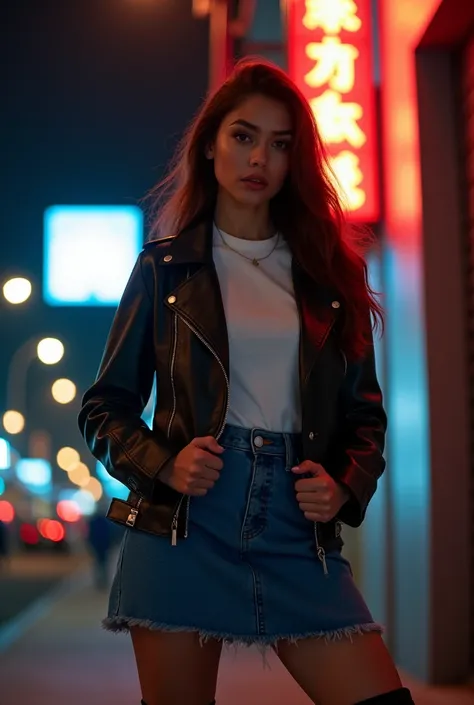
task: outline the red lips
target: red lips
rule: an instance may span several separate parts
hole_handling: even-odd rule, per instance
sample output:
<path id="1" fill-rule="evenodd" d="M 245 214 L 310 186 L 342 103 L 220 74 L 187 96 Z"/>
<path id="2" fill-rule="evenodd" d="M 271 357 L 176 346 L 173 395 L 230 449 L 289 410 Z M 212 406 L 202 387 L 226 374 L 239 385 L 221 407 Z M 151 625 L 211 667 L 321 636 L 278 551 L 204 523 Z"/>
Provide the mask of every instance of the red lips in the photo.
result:
<path id="1" fill-rule="evenodd" d="M 266 186 L 268 185 L 268 181 L 261 174 L 253 173 L 241 179 L 243 181 L 263 185 L 261 186 Z"/>

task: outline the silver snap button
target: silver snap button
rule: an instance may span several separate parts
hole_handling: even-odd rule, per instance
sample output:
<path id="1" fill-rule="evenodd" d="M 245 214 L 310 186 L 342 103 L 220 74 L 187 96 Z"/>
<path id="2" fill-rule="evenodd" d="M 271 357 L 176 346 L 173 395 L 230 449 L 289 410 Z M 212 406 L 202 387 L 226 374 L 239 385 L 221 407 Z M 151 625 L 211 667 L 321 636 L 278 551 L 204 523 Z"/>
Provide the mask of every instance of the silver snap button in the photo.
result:
<path id="1" fill-rule="evenodd" d="M 163 259 L 163 261 L 169 263 L 167 262 L 171 262 L 173 258 L 172 255 L 166 255 Z"/>
<path id="2" fill-rule="evenodd" d="M 264 442 L 263 438 L 260 436 L 256 436 L 254 439 L 254 445 L 258 447 L 262 447 Z"/>
<path id="3" fill-rule="evenodd" d="M 309 438 L 311 441 L 314 440 L 315 435 L 313 431 L 312 430 L 309 434 Z"/>
<path id="4" fill-rule="evenodd" d="M 339 309 L 340 307 L 340 302 L 338 301 L 333 301 L 332 304 L 331 304 L 334 309 Z"/>
<path id="5" fill-rule="evenodd" d="M 174 304 L 176 301 L 176 296 L 172 295 L 173 296 L 169 296 L 167 300 L 169 302 L 167 303 Z"/>

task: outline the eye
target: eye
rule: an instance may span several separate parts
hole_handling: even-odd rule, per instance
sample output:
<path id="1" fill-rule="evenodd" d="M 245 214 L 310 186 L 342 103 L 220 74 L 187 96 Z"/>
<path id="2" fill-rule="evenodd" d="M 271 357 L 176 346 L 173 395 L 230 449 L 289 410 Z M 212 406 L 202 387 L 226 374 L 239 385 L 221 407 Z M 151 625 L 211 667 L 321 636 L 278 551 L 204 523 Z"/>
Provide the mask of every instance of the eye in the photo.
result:
<path id="1" fill-rule="evenodd" d="M 236 140 L 241 143 L 244 143 L 251 139 L 249 135 L 245 133 L 241 132 L 238 132 L 233 135 Z"/>
<path id="2" fill-rule="evenodd" d="M 290 141 L 279 140 L 275 142 L 274 141 L 274 146 L 279 150 L 288 150 L 290 146 Z"/>

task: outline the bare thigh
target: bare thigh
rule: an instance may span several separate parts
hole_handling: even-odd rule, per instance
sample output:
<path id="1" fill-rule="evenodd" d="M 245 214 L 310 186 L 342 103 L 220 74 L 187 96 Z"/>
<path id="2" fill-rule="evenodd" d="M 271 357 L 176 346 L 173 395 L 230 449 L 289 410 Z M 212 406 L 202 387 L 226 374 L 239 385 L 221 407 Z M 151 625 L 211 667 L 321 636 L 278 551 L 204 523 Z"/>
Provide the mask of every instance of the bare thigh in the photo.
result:
<path id="1" fill-rule="evenodd" d="M 401 687 L 399 675 L 380 633 L 370 632 L 335 641 L 327 642 L 322 639 L 303 639 L 295 643 L 279 641 L 275 650 L 280 659 L 289 672 L 316 705 L 353 705 L 364 700 Z"/>
<path id="2" fill-rule="evenodd" d="M 131 627 L 131 634 L 143 700 L 148 705 L 207 705 L 213 701 L 216 689 L 218 669 L 222 644 L 215 640 L 206 641 L 201 647 L 198 634 L 190 632 L 164 632 L 138 627 Z"/>

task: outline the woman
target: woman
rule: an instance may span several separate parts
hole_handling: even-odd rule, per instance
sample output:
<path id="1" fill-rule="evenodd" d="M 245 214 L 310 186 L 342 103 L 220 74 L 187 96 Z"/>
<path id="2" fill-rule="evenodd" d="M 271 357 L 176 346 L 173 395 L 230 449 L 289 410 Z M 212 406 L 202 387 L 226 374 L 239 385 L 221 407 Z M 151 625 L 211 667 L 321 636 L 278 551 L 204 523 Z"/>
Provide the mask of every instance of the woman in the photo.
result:
<path id="1" fill-rule="evenodd" d="M 371 318 L 382 314 L 368 283 L 365 263 L 352 245 L 335 189 L 327 175 L 324 151 L 309 105 L 285 73 L 268 63 L 243 61 L 204 106 L 186 136 L 171 174 L 154 195 L 161 206 L 149 241 L 139 257 L 114 320 L 96 382 L 85 394 L 79 422 L 91 451 L 131 492 L 128 503 L 113 502 L 110 517 L 128 524 L 111 593 L 106 629 L 130 631 L 145 705 L 207 705 L 214 700 L 222 643 L 255 644 L 264 650 L 270 646 L 312 701 L 321 705 L 386 705 L 412 703 L 386 650 L 380 631 L 353 582 L 350 565 L 341 555 L 341 523 L 359 527 L 384 466 L 383 451 L 386 420 L 374 365 Z M 156 372 L 157 396 L 152 431 L 141 420 Z"/>

